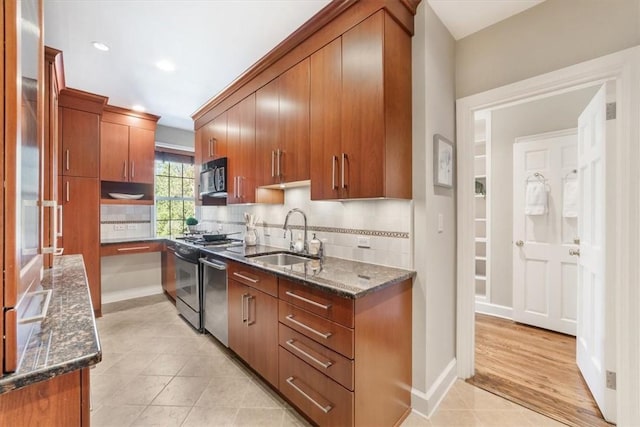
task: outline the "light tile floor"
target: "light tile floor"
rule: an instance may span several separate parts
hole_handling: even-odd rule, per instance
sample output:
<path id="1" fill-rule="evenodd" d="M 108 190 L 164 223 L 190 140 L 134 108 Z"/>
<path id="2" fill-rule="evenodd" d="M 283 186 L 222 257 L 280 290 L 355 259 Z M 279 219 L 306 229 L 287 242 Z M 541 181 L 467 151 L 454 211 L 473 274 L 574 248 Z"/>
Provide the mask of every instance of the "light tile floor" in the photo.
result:
<path id="1" fill-rule="evenodd" d="M 103 361 L 91 369 L 92 426 L 185 426 L 309 426 L 305 420 L 211 336 L 198 334 L 179 317 L 174 306 L 162 295 L 104 305 L 103 314 L 97 321 L 103 352 Z M 413 413 L 403 422 L 403 427 L 444 426 L 556 426 L 561 424 L 458 380 L 430 420 Z"/>

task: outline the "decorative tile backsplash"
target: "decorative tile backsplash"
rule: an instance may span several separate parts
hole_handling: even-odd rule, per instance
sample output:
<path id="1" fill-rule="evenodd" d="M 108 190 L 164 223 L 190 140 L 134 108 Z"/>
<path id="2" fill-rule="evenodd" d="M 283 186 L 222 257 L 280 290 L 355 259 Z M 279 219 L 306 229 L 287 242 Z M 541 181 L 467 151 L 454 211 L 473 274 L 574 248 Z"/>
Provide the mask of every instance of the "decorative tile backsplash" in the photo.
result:
<path id="1" fill-rule="evenodd" d="M 138 238 L 153 237 L 155 231 L 152 222 L 154 206 L 145 205 L 101 205 L 100 228 L 101 240 L 124 238 Z"/>
<path id="2" fill-rule="evenodd" d="M 259 242 L 277 247 L 288 248 L 290 241 L 290 232 L 284 237 L 283 224 L 288 211 L 293 208 L 300 208 L 305 212 L 308 222 L 308 239 L 315 233 L 324 242 L 326 255 L 402 268 L 412 268 L 412 245 L 410 232 L 413 219 L 413 209 L 411 201 L 401 200 L 368 200 L 343 202 L 333 201 L 310 201 L 310 187 L 300 187 L 285 190 L 285 205 L 252 205 L 206 206 L 197 209 L 196 214 L 200 221 L 199 229 L 205 231 L 214 231 L 221 227 L 224 232 L 245 231 L 243 213 L 248 212 L 259 218 L 257 230 Z M 294 239 L 303 229 L 303 216 L 296 213 L 290 217 L 289 224 L 294 231 Z"/>

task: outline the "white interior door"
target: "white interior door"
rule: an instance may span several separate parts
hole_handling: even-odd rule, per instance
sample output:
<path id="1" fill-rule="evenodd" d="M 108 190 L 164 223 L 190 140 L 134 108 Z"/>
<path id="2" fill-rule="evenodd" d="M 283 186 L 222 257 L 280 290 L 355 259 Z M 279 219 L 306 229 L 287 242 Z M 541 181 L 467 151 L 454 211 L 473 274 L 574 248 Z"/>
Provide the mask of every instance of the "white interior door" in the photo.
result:
<path id="1" fill-rule="evenodd" d="M 570 255 L 569 250 L 577 248 L 577 218 L 563 216 L 564 188 L 568 181 L 577 182 L 577 132 L 576 129 L 519 138 L 515 142 L 513 152 L 513 316 L 515 321 L 576 336 L 577 300 L 577 267 L 576 258 Z M 539 215 L 525 215 L 527 186 L 543 182 L 547 191 L 547 212 Z"/>
<path id="2" fill-rule="evenodd" d="M 577 363 L 589 388 L 605 419 L 613 421 L 615 410 L 615 392 L 606 388 L 607 345 L 613 343 L 613 333 L 607 330 L 607 299 L 612 297 L 606 293 L 605 267 L 606 225 L 605 210 L 606 203 L 605 186 L 605 143 L 612 144 L 614 125 L 607 122 L 606 113 L 607 87 L 603 85 L 580 116 L 578 122 L 578 170 L 580 191 L 578 231 L 580 236 L 580 255 L 578 261 L 578 296 Z"/>

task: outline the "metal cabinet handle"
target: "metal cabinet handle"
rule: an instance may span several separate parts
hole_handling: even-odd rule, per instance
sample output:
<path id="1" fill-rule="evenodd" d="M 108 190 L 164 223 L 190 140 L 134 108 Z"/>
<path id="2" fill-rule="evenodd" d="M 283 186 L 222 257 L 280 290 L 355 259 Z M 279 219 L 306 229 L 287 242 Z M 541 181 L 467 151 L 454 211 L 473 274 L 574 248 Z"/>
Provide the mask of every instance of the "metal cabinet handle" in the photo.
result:
<path id="1" fill-rule="evenodd" d="M 333 190 L 337 189 L 337 187 L 335 181 L 335 167 L 337 160 L 337 156 L 333 155 L 335 156 L 332 156 L 332 180 L 331 189 Z"/>
<path id="2" fill-rule="evenodd" d="M 45 296 L 45 300 L 42 306 L 40 313 L 36 315 L 29 317 L 22 318 L 16 323 L 20 324 L 24 324 L 31 323 L 44 320 L 47 314 L 53 290 L 41 290 L 39 291 L 31 292 L 26 294 L 25 297 L 29 298 L 37 295 L 44 294 Z"/>
<path id="3" fill-rule="evenodd" d="M 117 251 L 120 252 L 132 251 L 139 250 L 146 250 L 150 249 L 150 246 L 136 246 L 138 247 L 119 248 L 117 248 Z"/>
<path id="4" fill-rule="evenodd" d="M 286 316 L 286 319 L 299 326 L 325 339 L 327 339 L 333 334 L 330 332 L 322 333 L 307 325 L 301 322 L 294 319 L 294 315 L 291 314 Z"/>
<path id="5" fill-rule="evenodd" d="M 123 178 L 126 179 L 127 179 L 127 161 L 125 161 L 127 160 L 123 161 Z"/>
<path id="6" fill-rule="evenodd" d="M 273 149 L 271 152 L 271 177 L 274 178 L 275 176 L 275 152 Z"/>
<path id="7" fill-rule="evenodd" d="M 277 177 L 280 178 L 282 177 L 281 170 L 281 165 L 282 151 L 279 149 L 277 149 L 276 151 L 277 163 L 276 161 L 277 171 Z"/>
<path id="8" fill-rule="evenodd" d="M 209 157 L 213 157 L 213 138 L 210 138 L 208 141 L 208 153 Z"/>
<path id="9" fill-rule="evenodd" d="M 313 356 L 299 347 L 295 345 L 294 344 L 295 340 L 291 339 L 286 341 L 286 344 L 290 347 L 296 351 L 309 359 L 315 363 L 319 365 L 325 369 L 329 368 L 333 363 L 332 361 L 323 362 Z"/>
<path id="10" fill-rule="evenodd" d="M 199 262 L 203 264 L 222 271 L 226 270 L 226 264 L 207 259 L 208 258 L 201 258 L 200 257 Z"/>
<path id="11" fill-rule="evenodd" d="M 57 221 L 57 230 L 56 237 L 63 237 L 63 223 L 64 225 L 63 218 L 63 205 L 58 205 L 57 208 L 58 212 Z"/>
<path id="12" fill-rule="evenodd" d="M 341 188 L 345 189 L 346 188 L 345 179 L 345 161 L 347 158 L 346 153 L 342 153 L 341 158 Z"/>
<path id="13" fill-rule="evenodd" d="M 70 202 L 70 186 L 69 181 L 66 181 L 66 194 L 65 198 L 66 202 Z"/>
<path id="14" fill-rule="evenodd" d="M 522 240 L 519 240 L 515 242 L 515 244 L 516 246 L 521 247 L 525 244 L 524 243 Z"/>
<path id="15" fill-rule="evenodd" d="M 131 178 L 133 179 L 135 175 L 135 161 L 131 160 Z"/>
<path id="16" fill-rule="evenodd" d="M 580 250 L 579 248 L 577 249 L 569 249 L 569 255 L 574 256 L 580 256 Z"/>
<path id="17" fill-rule="evenodd" d="M 254 320 L 251 320 L 251 302 L 253 299 L 254 303 L 254 309 L 255 307 L 255 296 L 251 295 L 248 295 L 247 300 L 247 327 L 256 323 L 254 315 Z M 254 311 L 255 313 L 255 308 Z"/>
<path id="18" fill-rule="evenodd" d="M 244 274 L 233 272 L 233 275 L 248 281 L 252 283 L 258 283 L 259 281 L 259 279 L 254 279 L 244 275 Z"/>
<path id="19" fill-rule="evenodd" d="M 66 170 L 69 171 L 70 169 L 70 151 L 68 148 L 65 153 L 65 159 L 66 157 L 65 166 Z"/>
<path id="20" fill-rule="evenodd" d="M 51 245 L 47 247 L 41 246 L 41 254 L 54 254 L 59 255 L 57 246 L 58 228 L 58 209 L 57 202 L 53 200 L 41 200 L 40 213 L 41 218 L 44 218 L 44 208 L 52 208 L 51 216 L 49 221 L 50 225 L 49 236 L 51 240 Z"/>
<path id="21" fill-rule="evenodd" d="M 246 313 L 249 310 L 245 310 L 245 299 L 250 295 L 246 294 L 243 294 L 241 297 L 242 317 L 242 322 L 245 323 L 248 321 L 248 317 Z"/>
<path id="22" fill-rule="evenodd" d="M 306 298 L 298 295 L 290 291 L 286 291 L 285 294 L 289 296 L 297 299 L 323 309 L 327 310 L 331 308 L 331 304 L 325 305 Z"/>
<path id="23" fill-rule="evenodd" d="M 315 400 L 308 394 L 305 392 L 294 383 L 295 378 L 292 376 L 288 378 L 287 377 L 286 382 L 298 392 L 317 407 L 325 413 L 329 412 L 333 409 L 332 405 L 328 405 L 324 406 L 319 403 Z"/>

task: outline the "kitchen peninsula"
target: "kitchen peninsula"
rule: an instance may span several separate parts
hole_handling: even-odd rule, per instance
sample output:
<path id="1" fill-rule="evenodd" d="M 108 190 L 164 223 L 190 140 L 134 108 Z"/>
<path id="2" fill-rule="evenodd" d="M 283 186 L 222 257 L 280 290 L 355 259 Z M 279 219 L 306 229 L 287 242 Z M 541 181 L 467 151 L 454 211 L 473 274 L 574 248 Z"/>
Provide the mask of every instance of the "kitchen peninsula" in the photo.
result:
<path id="1" fill-rule="evenodd" d="M 41 289 L 46 299 L 43 305 L 47 306 L 43 319 L 18 326 L 32 328 L 17 371 L 0 378 L 0 425 L 24 425 L 73 426 L 89 425 L 89 368 L 102 360 L 102 354 L 89 292 L 82 256 L 78 255 L 55 257 L 53 268 L 45 271 Z"/>

